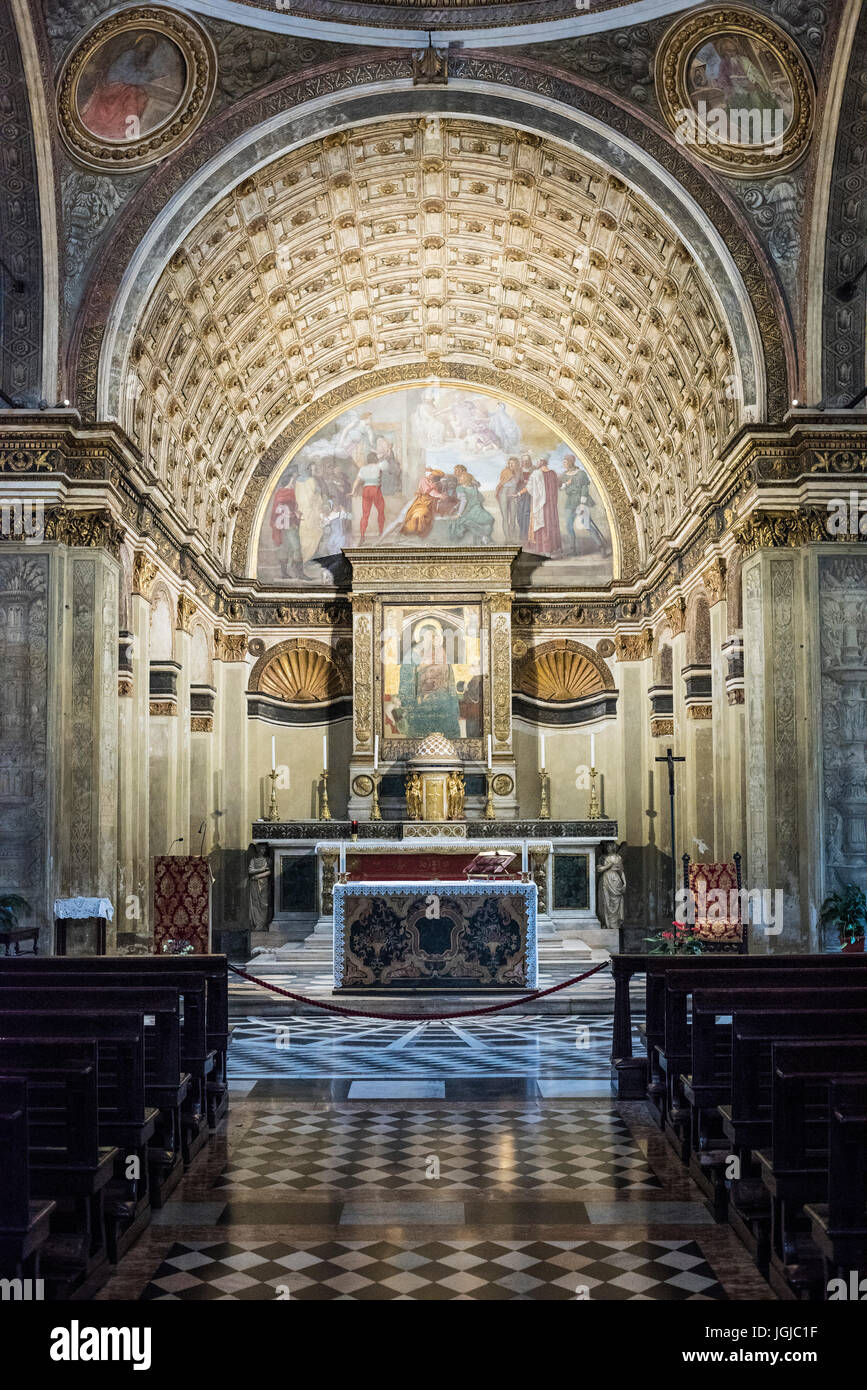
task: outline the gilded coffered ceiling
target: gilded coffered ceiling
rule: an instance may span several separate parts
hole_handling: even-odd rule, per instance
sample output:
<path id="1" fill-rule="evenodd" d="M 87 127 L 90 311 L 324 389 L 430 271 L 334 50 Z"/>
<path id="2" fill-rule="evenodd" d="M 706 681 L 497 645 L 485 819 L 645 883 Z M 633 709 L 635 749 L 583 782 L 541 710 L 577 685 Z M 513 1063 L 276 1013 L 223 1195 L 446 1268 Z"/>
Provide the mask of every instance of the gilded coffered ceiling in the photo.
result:
<path id="1" fill-rule="evenodd" d="M 179 517 L 228 566 L 234 525 L 258 462 L 281 434 L 293 442 L 292 421 L 338 388 L 343 399 L 371 373 L 422 361 L 431 375 L 448 377 L 450 366 L 495 369 L 512 395 L 553 395 L 607 457 L 636 513 L 644 556 L 675 530 L 713 481 L 714 461 L 739 420 L 739 377 L 733 346 L 718 302 L 702 270 L 667 220 L 623 182 L 580 153 L 518 131 L 477 121 L 401 118 L 371 124 L 303 146 L 260 169 L 215 205 L 190 233 L 159 277 L 134 337 L 126 372 L 122 420 Z"/>

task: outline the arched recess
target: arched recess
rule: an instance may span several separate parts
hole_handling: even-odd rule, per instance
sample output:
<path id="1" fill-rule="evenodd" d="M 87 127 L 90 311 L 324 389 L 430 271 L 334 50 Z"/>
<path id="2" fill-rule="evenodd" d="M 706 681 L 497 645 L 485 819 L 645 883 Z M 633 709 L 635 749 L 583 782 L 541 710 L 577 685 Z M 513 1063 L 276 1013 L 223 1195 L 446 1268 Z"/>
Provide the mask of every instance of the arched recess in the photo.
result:
<path id="1" fill-rule="evenodd" d="M 485 91 L 484 115 L 477 115 L 478 83 L 466 80 L 442 89 L 392 90 L 387 81 L 373 91 L 353 92 L 351 67 L 335 75 L 334 89 L 346 84 L 345 92 L 305 101 L 303 114 L 284 108 L 250 129 L 238 130 L 236 138 L 198 168 L 203 132 L 192 139 L 179 160 L 163 176 L 170 186 L 161 190 L 159 175 L 151 181 L 153 207 L 160 209 L 145 227 L 142 214 L 133 226 L 131 212 L 119 218 L 118 244 L 107 248 L 92 278 L 95 292 L 78 327 L 72 355 L 82 405 L 92 396 L 100 418 L 118 418 L 123 367 L 145 302 L 164 266 L 202 216 L 245 178 L 282 155 L 313 140 L 395 116 L 422 117 L 439 110 L 444 117 L 465 115 L 479 122 L 524 131 L 575 150 L 615 175 L 654 206 L 688 247 L 713 287 L 739 349 L 744 408 L 759 419 L 767 404 L 771 413 L 786 408 L 785 351 L 780 326 L 748 234 L 692 161 L 683 156 L 672 138 L 635 121 L 617 104 L 574 83 L 561 82 L 562 100 L 494 85 Z M 93 340 L 100 311 L 109 318 L 101 342 Z M 301 101 L 305 84 L 292 82 Z M 519 74 L 505 70 L 503 83 Z M 273 104 L 262 102 L 262 115 Z"/>
<path id="2" fill-rule="evenodd" d="M 212 686 L 214 682 L 213 663 L 213 646 L 211 637 L 206 626 L 200 622 L 194 622 L 191 631 L 190 656 L 190 678 L 192 685 Z"/>
<path id="3" fill-rule="evenodd" d="M 648 201 L 667 226 L 669 235 L 681 239 L 725 324 L 728 341 L 738 344 L 737 369 L 743 419 L 780 415 L 787 401 L 786 360 L 792 353 L 770 278 L 765 279 L 754 240 L 729 203 L 672 140 L 601 94 L 567 81 L 543 81 L 538 73 L 513 65 L 496 74 L 466 58 L 461 79 L 446 89 L 398 90 L 387 69 L 403 73 L 398 61 L 388 59 L 379 66 L 382 81 L 373 92 L 353 90 L 354 81 L 372 74 L 347 62 L 329 67 L 329 96 L 319 96 L 315 79 L 287 82 L 279 100 L 258 97 L 214 121 L 166 168 L 155 173 L 118 222 L 117 232 L 95 268 L 72 347 L 77 402 L 107 418 L 118 415 L 133 339 L 146 302 L 161 272 L 202 217 L 232 189 L 242 190 L 244 177 L 326 132 L 331 137 L 395 116 L 417 117 L 438 110 L 448 118 L 470 112 L 477 103 L 480 83 L 485 90 L 485 116 L 471 119 L 549 142 L 595 162 L 602 175 Z M 253 471 L 272 442 L 267 437 L 251 437 L 248 455 Z M 212 512 L 229 514 L 237 504 L 215 484 Z M 545 93 L 518 89 L 518 83 L 545 88 Z M 219 146 L 219 153 L 205 160 L 202 152 Z M 304 102 L 303 118 L 290 104 Z M 255 129 L 241 126 L 261 116 Z M 598 430 L 600 448 L 611 448 Z"/>
<path id="4" fill-rule="evenodd" d="M 156 585 L 152 591 L 150 607 L 150 650 L 149 654 L 151 662 L 163 662 L 175 660 L 175 612 L 173 602 L 168 590 L 162 585 Z"/>
<path id="5" fill-rule="evenodd" d="M 613 676 L 606 662 L 594 651 L 585 645 L 571 639 L 555 639 L 534 646 L 516 663 L 513 679 L 514 690 L 534 699 L 554 703 L 571 702 L 602 691 L 613 691 L 615 687 Z"/>
<path id="6" fill-rule="evenodd" d="M 287 639 L 270 648 L 258 659 L 251 672 L 248 691 L 293 703 L 325 703 L 351 692 L 351 672 L 346 655 L 327 644 L 312 638 L 302 637 Z"/>
<path id="7" fill-rule="evenodd" d="M 673 666 L 672 637 L 670 628 L 667 623 L 663 623 L 657 629 L 654 635 L 653 656 L 653 686 L 669 687 L 673 686 Z"/>
<path id="8" fill-rule="evenodd" d="M 708 601 L 704 594 L 694 594 L 688 604 L 686 615 L 686 657 L 688 666 L 711 667 L 711 638 L 710 611 Z"/>

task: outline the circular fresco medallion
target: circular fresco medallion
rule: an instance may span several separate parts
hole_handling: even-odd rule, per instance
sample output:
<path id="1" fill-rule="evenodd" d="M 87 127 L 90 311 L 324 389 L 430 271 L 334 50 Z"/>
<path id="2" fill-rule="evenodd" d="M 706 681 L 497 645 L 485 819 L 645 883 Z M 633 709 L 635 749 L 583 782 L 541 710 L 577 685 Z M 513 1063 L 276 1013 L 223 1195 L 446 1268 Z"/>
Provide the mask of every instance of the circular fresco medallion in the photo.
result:
<path id="1" fill-rule="evenodd" d="M 803 155 L 811 134 L 815 104 L 814 84 L 802 51 L 779 27 L 752 12 L 736 9 L 703 10 L 679 21 L 665 34 L 656 57 L 656 89 L 663 113 L 678 143 L 688 148 L 706 163 L 740 177 L 757 177 L 789 167 Z"/>
<path id="2" fill-rule="evenodd" d="M 368 774 L 362 774 L 355 777 L 352 783 L 352 791 L 355 796 L 362 797 L 366 797 L 372 794 L 373 788 L 373 780 Z"/>
<path id="3" fill-rule="evenodd" d="M 217 62 L 208 36 L 194 20 L 159 7 L 136 7 L 117 12 L 102 20 L 80 41 L 63 66 L 58 88 L 58 118 L 65 142 L 77 159 L 93 168 L 136 169 L 164 157 L 184 141 L 204 116 L 213 92 Z"/>
<path id="4" fill-rule="evenodd" d="M 502 797 L 510 795 L 514 789 L 514 782 L 510 775 L 504 773 L 500 773 L 495 775 L 492 781 L 492 788 L 495 794 Z"/>

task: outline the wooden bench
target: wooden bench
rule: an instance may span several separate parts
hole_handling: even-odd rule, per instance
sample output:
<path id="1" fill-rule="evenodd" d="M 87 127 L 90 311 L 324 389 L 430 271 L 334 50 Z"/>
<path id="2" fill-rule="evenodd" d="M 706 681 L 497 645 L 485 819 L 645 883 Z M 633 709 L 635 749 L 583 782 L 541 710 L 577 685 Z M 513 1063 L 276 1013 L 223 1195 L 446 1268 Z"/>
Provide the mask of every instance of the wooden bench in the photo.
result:
<path id="1" fill-rule="evenodd" d="M 118 1150 L 99 1144 L 97 1076 L 92 1053 L 86 1060 L 66 1061 L 64 1065 L 29 1069 L 26 1079 L 27 1099 L 28 1179 L 33 1196 L 55 1202 L 48 1236 L 43 1247 L 43 1270 L 49 1298 L 91 1298 L 110 1274 L 104 1219 L 104 1191 L 111 1178 Z"/>
<path id="2" fill-rule="evenodd" d="M 180 956 L 103 956 L 0 958 L 0 982 L 8 975 L 33 969 L 41 973 L 86 974 L 122 976 L 131 972 L 137 976 L 153 976 L 151 984 L 158 984 L 165 975 L 185 978 L 203 978 L 206 983 L 206 1052 L 214 1054 L 214 1064 L 207 1077 L 206 1092 L 209 1122 L 212 1129 L 228 1110 L 228 1090 L 226 1072 L 228 1040 L 228 958 L 222 954 Z"/>
<path id="3" fill-rule="evenodd" d="M 154 1137 L 147 1150 L 152 1204 L 160 1207 L 183 1175 L 181 1111 L 189 1091 L 190 1077 L 180 1072 L 178 1002 L 175 990 L 102 990 L 71 995 L 46 988 L 36 991 L 20 988 L 3 990 L 0 980 L 0 1037 L 24 1039 L 66 1036 L 79 1039 L 95 1038 L 107 1043 L 109 1059 L 117 1054 L 109 1031 L 102 1029 L 105 1021 L 114 1026 L 137 1019 L 144 1030 L 145 1103 L 158 1111 Z"/>
<path id="4" fill-rule="evenodd" d="M 179 999 L 180 1037 L 180 1071 L 190 1075 L 192 1082 L 181 1113 L 185 1162 L 189 1163 L 206 1142 L 208 1134 L 207 1082 L 215 1066 L 215 1052 L 207 1048 L 206 981 L 203 975 L 162 970 L 157 978 L 151 972 L 131 970 L 112 976 L 110 982 L 100 972 L 79 970 L 72 977 L 64 969 L 52 970 L 50 958 L 40 971 L 16 970 L 0 975 L 0 995 L 7 989 L 66 991 L 71 1000 L 78 997 L 84 988 L 104 996 L 107 988 L 148 989 L 158 983 L 160 988 L 176 990 Z"/>
<path id="5" fill-rule="evenodd" d="M 769 1274 L 773 1288 L 785 1296 L 786 1291 L 816 1299 L 821 1293 L 824 1272 L 820 1252 L 813 1242 L 804 1208 L 810 1201 L 827 1201 L 829 1182 L 828 1119 L 829 1113 L 829 1088 L 833 1081 L 867 1082 L 864 1046 L 847 1049 L 845 1043 L 836 1039 L 836 1045 L 812 1050 L 802 1044 L 774 1045 L 771 1143 L 768 1148 L 755 1151 L 763 1182 L 771 1197 L 771 1264 Z"/>
<path id="6" fill-rule="evenodd" d="M 828 1162 L 828 1190 L 826 1201 L 805 1205 L 805 1216 L 811 1221 L 812 1237 L 824 1261 L 826 1298 L 830 1279 L 844 1279 L 848 1296 L 863 1299 L 867 1290 L 867 1252 L 867 1079 L 843 1080 L 834 1078 L 829 1087 Z M 852 1289 L 854 1271 L 856 1289 Z"/>
<path id="7" fill-rule="evenodd" d="M 759 971 L 770 980 L 780 973 L 800 972 L 804 970 L 830 972 L 867 968 L 867 956 L 835 954 L 809 955 L 786 954 L 772 957 L 726 955 L 706 956 L 654 956 L 613 958 L 612 968 L 616 981 L 628 976 L 640 964 L 646 973 L 646 1001 L 645 1022 L 642 1031 L 647 1051 L 647 1093 L 655 1108 L 660 1126 L 665 1127 L 666 1080 L 659 1066 L 658 1051 L 665 1052 L 666 1032 L 666 986 L 683 974 L 693 974 L 705 987 L 714 988 L 716 981 L 724 978 L 736 980 L 742 972 Z M 621 986 L 619 993 L 621 1012 L 629 1007 L 628 991 Z M 682 1038 L 688 1039 L 686 1007 L 688 1002 L 684 999 Z M 684 1041 L 683 1056 L 689 1055 L 689 1042 Z"/>
<path id="8" fill-rule="evenodd" d="M 40 1256 L 49 1234 L 49 1223 L 56 1206 L 53 1200 L 32 1198 L 30 1185 L 27 1094 L 27 1079 L 15 1075 L 7 1076 L 0 1064 L 0 1171 L 4 1175 L 0 1187 L 0 1275 L 5 1278 L 38 1280 L 40 1276 Z"/>
<path id="9" fill-rule="evenodd" d="M 115 1264 L 149 1223 L 151 1210 L 148 1148 L 158 1117 L 158 1110 L 145 1104 L 143 1020 L 123 1019 L 109 1027 L 102 1023 L 101 1039 L 52 1038 L 0 1039 L 0 1070 L 10 1075 L 46 1075 L 69 1059 L 79 1063 L 89 1060 L 97 1071 L 99 1140 L 102 1145 L 117 1147 L 118 1153 L 114 1174 L 105 1194 L 106 1233 L 109 1258 Z M 110 1057 L 107 1046 L 109 1031 L 112 1045 Z"/>

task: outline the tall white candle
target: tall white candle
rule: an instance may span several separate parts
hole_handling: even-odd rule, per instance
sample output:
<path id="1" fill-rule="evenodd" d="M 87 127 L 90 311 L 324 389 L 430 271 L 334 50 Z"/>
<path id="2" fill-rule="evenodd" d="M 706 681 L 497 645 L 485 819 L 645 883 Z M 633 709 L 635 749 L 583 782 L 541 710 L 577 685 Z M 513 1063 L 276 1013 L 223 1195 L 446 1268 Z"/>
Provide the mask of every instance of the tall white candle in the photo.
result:
<path id="1" fill-rule="evenodd" d="M 595 734 L 591 732 L 590 739 L 590 763 L 592 768 L 595 768 Z"/>
<path id="2" fill-rule="evenodd" d="M 272 770 L 276 770 L 276 743 L 275 736 L 272 736 L 272 750 Z"/>
<path id="3" fill-rule="evenodd" d="M 545 772 L 545 737 L 543 733 L 540 737 L 540 748 L 539 752 L 540 764 L 540 771 Z"/>
<path id="4" fill-rule="evenodd" d="M 323 733 L 322 744 L 323 770 L 327 772 L 328 766 L 327 741 L 327 735 Z"/>
<path id="5" fill-rule="evenodd" d="M 374 771 L 378 771 L 379 738 L 379 735 L 375 735 L 374 740 Z"/>
<path id="6" fill-rule="evenodd" d="M 487 764 L 489 771 L 492 767 L 492 738 L 491 734 L 488 734 L 487 741 Z"/>

